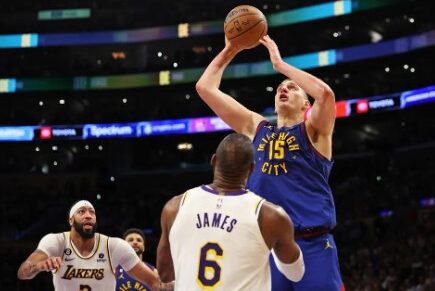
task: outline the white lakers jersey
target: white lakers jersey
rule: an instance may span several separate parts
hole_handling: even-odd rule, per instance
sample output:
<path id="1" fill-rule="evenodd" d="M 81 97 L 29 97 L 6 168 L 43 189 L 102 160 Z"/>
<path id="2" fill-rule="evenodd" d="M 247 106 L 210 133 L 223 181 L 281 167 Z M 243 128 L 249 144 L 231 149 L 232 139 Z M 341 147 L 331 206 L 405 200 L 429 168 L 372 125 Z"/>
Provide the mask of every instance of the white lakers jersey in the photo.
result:
<path id="1" fill-rule="evenodd" d="M 169 234 L 170 247 L 175 271 L 175 289 L 184 291 L 203 290 L 271 290 L 271 283 L 269 260 L 270 251 L 263 238 L 258 223 L 258 215 L 264 199 L 247 190 L 227 193 L 219 193 L 206 185 L 188 190 L 182 197 L 179 210 Z"/>
<path id="2" fill-rule="evenodd" d="M 56 291 L 78 291 L 115 290 L 116 284 L 115 276 L 111 264 L 111 260 L 109 256 L 108 245 L 108 237 L 101 234 L 96 234 L 96 243 L 94 248 L 90 254 L 86 257 L 81 256 L 76 249 L 70 239 L 70 232 L 64 232 L 65 244 L 62 259 L 62 263 L 60 269 L 53 273 L 53 283 Z"/>

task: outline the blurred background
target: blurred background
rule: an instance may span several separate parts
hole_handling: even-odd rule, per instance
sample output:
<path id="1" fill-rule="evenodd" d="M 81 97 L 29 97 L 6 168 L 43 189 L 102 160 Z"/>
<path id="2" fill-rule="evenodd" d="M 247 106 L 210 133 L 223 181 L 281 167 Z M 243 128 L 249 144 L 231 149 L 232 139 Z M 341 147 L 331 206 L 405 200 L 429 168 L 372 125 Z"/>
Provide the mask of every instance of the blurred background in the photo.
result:
<path id="1" fill-rule="evenodd" d="M 20 282 L 15 278 L 20 264 L 36 247 L 43 234 L 68 230 L 67 211 L 74 201 L 88 198 L 96 208 L 100 232 L 119 237 L 128 227 L 139 227 L 147 233 L 146 260 L 155 264 L 155 253 L 160 233 L 160 211 L 167 200 L 191 187 L 211 182 L 212 176 L 209 160 L 219 141 L 230 131 L 198 97 L 194 85 L 207 64 L 224 47 L 223 18 L 237 4 L 251 4 L 262 10 L 268 19 L 270 35 L 277 43 L 285 60 L 323 79 L 335 91 L 337 102 L 337 119 L 334 136 L 334 166 L 330 180 L 336 203 L 338 224 L 334 232 L 339 250 L 342 276 L 348 290 L 435 290 L 435 22 L 430 2 L 421 0 L 267 1 L 228 1 L 110 0 L 40 1 L 17 0 L 0 2 L 0 205 L 1 216 L 0 253 L 0 290 L 52 290 L 51 275 L 42 273 L 33 280 Z M 241 53 L 227 70 L 222 83 L 223 89 L 249 108 L 273 119 L 273 92 L 283 78 L 271 69 L 266 48 L 260 46 Z"/>

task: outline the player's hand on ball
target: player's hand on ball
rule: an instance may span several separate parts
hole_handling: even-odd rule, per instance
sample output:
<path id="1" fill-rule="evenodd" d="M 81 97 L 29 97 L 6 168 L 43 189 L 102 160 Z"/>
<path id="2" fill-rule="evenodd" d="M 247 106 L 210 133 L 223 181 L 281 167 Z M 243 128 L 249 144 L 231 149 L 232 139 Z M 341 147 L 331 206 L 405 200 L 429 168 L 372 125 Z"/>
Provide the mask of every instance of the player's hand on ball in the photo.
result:
<path id="1" fill-rule="evenodd" d="M 229 41 L 227 37 L 225 37 L 225 44 L 226 48 L 230 49 L 228 50 L 233 50 L 237 53 L 238 53 L 243 50 L 247 48 L 241 47 L 241 46 Z"/>

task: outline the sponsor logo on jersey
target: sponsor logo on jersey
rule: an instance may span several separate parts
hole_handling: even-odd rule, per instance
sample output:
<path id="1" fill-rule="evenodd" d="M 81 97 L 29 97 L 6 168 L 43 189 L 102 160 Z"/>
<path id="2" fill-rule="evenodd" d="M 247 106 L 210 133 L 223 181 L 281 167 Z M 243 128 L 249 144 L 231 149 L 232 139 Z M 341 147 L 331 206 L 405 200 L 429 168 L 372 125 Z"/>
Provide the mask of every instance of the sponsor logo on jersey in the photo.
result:
<path id="1" fill-rule="evenodd" d="M 104 253 L 100 253 L 98 256 L 97 262 L 104 262 L 107 260 L 103 257 L 105 256 Z"/>

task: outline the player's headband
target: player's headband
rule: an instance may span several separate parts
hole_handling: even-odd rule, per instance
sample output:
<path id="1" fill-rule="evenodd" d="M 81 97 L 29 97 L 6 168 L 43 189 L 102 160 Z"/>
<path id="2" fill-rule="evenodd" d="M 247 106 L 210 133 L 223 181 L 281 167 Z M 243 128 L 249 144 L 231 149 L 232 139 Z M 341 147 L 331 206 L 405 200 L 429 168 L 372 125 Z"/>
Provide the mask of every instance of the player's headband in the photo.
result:
<path id="1" fill-rule="evenodd" d="M 89 201 L 85 200 L 80 200 L 72 206 L 69 214 L 70 219 L 78 209 L 82 207 L 89 207 L 93 209 L 95 208 L 93 206 Z"/>

